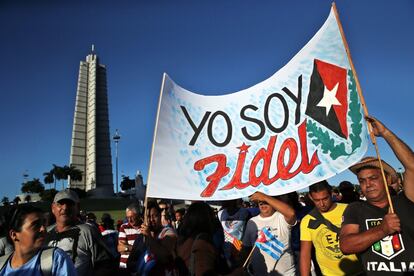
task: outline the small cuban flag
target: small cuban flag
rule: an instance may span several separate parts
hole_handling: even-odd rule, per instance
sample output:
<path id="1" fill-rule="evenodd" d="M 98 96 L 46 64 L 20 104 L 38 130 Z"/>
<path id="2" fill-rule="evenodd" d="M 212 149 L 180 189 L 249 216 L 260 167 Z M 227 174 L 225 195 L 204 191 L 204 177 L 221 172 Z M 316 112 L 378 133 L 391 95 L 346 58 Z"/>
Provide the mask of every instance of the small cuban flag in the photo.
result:
<path id="1" fill-rule="evenodd" d="M 150 273 L 152 269 L 156 264 L 156 258 L 154 254 L 153 254 L 147 250 L 141 255 L 141 256 L 137 264 L 137 269 L 138 275 L 146 276 L 150 275 Z"/>
<path id="2" fill-rule="evenodd" d="M 263 228 L 259 233 L 256 241 L 255 244 L 258 248 L 265 252 L 269 255 L 276 260 L 280 260 L 279 259 L 283 253 L 285 246 L 282 242 L 278 240 L 276 236 L 271 233 L 269 228 Z"/>

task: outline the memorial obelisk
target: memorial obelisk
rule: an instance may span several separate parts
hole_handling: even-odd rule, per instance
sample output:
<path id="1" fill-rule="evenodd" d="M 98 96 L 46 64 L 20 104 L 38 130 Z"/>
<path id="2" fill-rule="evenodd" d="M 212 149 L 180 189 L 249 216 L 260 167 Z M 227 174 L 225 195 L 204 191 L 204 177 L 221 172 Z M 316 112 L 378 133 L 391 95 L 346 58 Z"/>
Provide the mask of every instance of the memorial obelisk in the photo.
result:
<path id="1" fill-rule="evenodd" d="M 113 195 L 113 180 L 111 156 L 110 139 L 108 105 L 106 74 L 106 66 L 99 63 L 99 59 L 92 44 L 92 50 L 85 60 L 80 62 L 74 117 L 71 146 L 70 160 L 70 164 L 82 171 L 83 177 L 82 181 L 69 181 L 68 187 L 72 188 L 78 188 L 83 190 L 94 196 L 105 197 Z"/>

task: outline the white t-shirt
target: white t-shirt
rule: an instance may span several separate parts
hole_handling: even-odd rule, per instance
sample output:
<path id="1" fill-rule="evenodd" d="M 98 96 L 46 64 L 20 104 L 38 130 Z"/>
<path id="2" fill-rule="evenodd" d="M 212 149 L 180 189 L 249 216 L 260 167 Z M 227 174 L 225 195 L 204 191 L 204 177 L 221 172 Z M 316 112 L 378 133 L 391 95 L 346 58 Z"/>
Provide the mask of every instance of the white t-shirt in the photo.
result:
<path id="1" fill-rule="evenodd" d="M 256 216 L 249 220 L 247 224 L 243 240 L 243 245 L 249 247 L 253 247 L 260 231 L 264 228 L 269 228 L 271 233 L 276 236 L 278 240 L 282 242 L 285 246 L 285 250 L 279 260 L 276 260 L 268 254 L 256 247 L 251 258 L 251 264 L 254 275 L 295 275 L 295 267 L 294 258 L 290 247 L 291 229 L 294 225 L 289 225 L 286 221 L 284 217 L 280 212 L 276 211 L 271 217 L 261 217 L 261 215 Z"/>

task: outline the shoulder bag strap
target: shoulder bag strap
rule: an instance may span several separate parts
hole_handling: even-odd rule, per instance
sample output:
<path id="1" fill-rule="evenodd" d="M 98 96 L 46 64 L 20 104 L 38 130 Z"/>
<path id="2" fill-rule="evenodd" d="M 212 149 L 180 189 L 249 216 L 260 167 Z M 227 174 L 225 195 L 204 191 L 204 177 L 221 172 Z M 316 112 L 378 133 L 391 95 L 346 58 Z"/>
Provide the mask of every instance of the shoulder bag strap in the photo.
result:
<path id="1" fill-rule="evenodd" d="M 46 248 L 42 250 L 40 257 L 40 265 L 43 276 L 50 276 L 52 275 L 53 259 L 53 255 L 56 249 L 55 247 L 49 247 L 51 248 Z"/>
<path id="2" fill-rule="evenodd" d="M 308 226 L 312 229 L 316 229 L 320 224 L 324 224 L 328 227 L 327 228 L 336 233 L 339 235 L 340 231 L 340 228 L 339 228 L 333 224 L 328 220 L 318 211 L 316 207 L 315 208 L 310 211 L 312 212 L 309 212 L 309 215 L 313 216 L 316 220 L 310 220 Z"/>
<path id="3" fill-rule="evenodd" d="M 0 257 L 0 271 L 2 271 L 7 265 L 8 260 L 10 259 L 13 253 L 14 252 L 10 252 L 10 253 L 4 255 Z"/>

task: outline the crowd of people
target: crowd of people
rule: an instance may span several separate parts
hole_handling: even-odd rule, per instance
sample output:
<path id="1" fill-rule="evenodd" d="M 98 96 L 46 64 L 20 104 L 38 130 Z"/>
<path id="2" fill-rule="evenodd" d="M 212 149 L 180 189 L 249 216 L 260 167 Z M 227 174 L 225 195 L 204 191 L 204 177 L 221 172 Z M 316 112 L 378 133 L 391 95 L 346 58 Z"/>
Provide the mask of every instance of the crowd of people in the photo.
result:
<path id="1" fill-rule="evenodd" d="M 367 117 L 375 135 L 385 139 L 405 169 L 403 178 L 386 161 L 379 162 L 378 158 L 368 157 L 349 168 L 356 175 L 361 193 L 361 197 L 351 182 L 343 181 L 336 190 L 326 180 L 310 185 L 308 194 L 303 197 L 296 192 L 278 196 L 270 196 L 258 191 L 250 196 L 248 203 L 239 199 L 222 202 L 220 210 L 216 210 L 204 202 L 194 202 L 187 208 L 175 209 L 169 202 L 150 200 L 145 209 L 135 202 L 125 209 L 125 221 L 115 224 L 110 214 L 103 214 L 99 224 L 94 213 L 81 214 L 78 194 L 69 189 L 60 191 L 54 198 L 49 216 L 39 209 L 28 204 L 18 205 L 1 218 L 0 261 L 0 275 L 198 275 L 405 275 L 414 272 L 414 224 L 410 218 L 410 213 L 414 213 L 414 153 L 408 146 L 378 120 Z"/>

